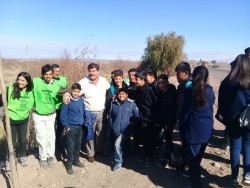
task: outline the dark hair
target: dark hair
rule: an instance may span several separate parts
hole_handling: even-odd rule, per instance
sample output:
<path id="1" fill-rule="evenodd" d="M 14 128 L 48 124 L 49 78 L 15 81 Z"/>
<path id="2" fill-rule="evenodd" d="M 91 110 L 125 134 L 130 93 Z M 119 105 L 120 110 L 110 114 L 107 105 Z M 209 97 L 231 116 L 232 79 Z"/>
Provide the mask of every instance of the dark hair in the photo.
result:
<path id="1" fill-rule="evenodd" d="M 189 63 L 187 62 L 181 61 L 183 62 L 181 62 L 176 66 L 175 71 L 178 72 L 187 72 L 189 76 L 191 73 L 191 68 Z"/>
<path id="2" fill-rule="evenodd" d="M 51 67 L 52 69 L 57 68 L 59 68 L 59 65 L 57 64 L 52 64 Z"/>
<path id="3" fill-rule="evenodd" d="M 113 74 L 117 71 L 119 70 L 114 70 L 110 73 Z"/>
<path id="4" fill-rule="evenodd" d="M 150 68 L 145 70 L 146 71 L 148 75 L 153 76 L 154 76 L 155 79 L 157 79 L 157 72 L 154 70 Z"/>
<path id="5" fill-rule="evenodd" d="M 249 47 L 245 49 L 245 53 L 246 55 L 250 55 L 250 47 Z"/>
<path id="6" fill-rule="evenodd" d="M 71 89 L 73 90 L 77 89 L 81 90 L 81 85 L 78 83 L 74 83 L 73 85 L 72 83 Z"/>
<path id="7" fill-rule="evenodd" d="M 98 72 L 99 70 L 99 65 L 94 63 L 90 63 L 87 68 L 88 70 L 93 69 L 95 68 Z"/>
<path id="8" fill-rule="evenodd" d="M 129 69 L 128 73 L 132 72 L 136 72 L 139 71 L 135 68 L 132 68 L 130 69 Z"/>
<path id="9" fill-rule="evenodd" d="M 20 76 L 24 77 L 26 80 L 28 84 L 27 83 L 26 90 L 27 92 L 32 91 L 33 87 L 33 84 L 30 74 L 26 72 L 22 72 L 18 74 L 16 80 L 16 81 L 13 85 L 14 88 L 12 94 L 12 96 L 15 100 L 15 98 L 19 99 L 21 96 L 21 90 L 18 85 L 17 81 Z"/>
<path id="10" fill-rule="evenodd" d="M 206 95 L 205 86 L 207 83 L 209 73 L 207 68 L 204 66 L 197 66 L 194 70 L 192 75 L 193 77 L 192 90 L 192 94 L 193 104 L 201 106 L 206 106 L 208 102 L 207 101 Z"/>
<path id="11" fill-rule="evenodd" d="M 42 66 L 41 73 L 43 75 L 45 75 L 47 72 L 52 71 L 53 74 L 53 69 L 49 64 L 45 64 L 47 65 Z"/>
<path id="12" fill-rule="evenodd" d="M 147 78 L 147 73 L 144 71 L 138 71 L 137 73 L 136 71 L 135 78 L 137 78 L 144 79 L 145 83 Z"/>
<path id="13" fill-rule="evenodd" d="M 230 84 L 232 85 L 236 85 L 240 84 L 241 87 L 245 89 L 250 89 L 250 58 L 249 56 L 244 54 L 241 54 L 237 56 L 235 60 L 235 64 L 232 68 L 230 74 L 229 72 L 229 76 Z"/>
<path id="14" fill-rule="evenodd" d="M 120 88 L 117 93 L 117 94 L 121 92 L 127 93 L 128 95 L 128 90 L 125 86 L 124 88 Z"/>
<path id="15" fill-rule="evenodd" d="M 119 76 L 123 77 L 123 71 L 121 70 L 116 70 L 114 73 L 113 77 L 115 77 Z"/>
<path id="16" fill-rule="evenodd" d="M 161 74 L 158 76 L 158 80 L 161 79 L 166 80 L 168 82 L 169 77 L 167 77 L 169 76 L 165 74 Z"/>

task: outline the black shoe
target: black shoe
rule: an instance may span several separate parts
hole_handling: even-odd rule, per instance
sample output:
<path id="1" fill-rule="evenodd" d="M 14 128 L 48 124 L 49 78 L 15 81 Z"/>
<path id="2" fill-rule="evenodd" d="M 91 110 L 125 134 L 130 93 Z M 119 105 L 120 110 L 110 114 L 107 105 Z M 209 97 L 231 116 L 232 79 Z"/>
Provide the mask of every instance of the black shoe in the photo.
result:
<path id="1" fill-rule="evenodd" d="M 66 167 L 67 173 L 70 175 L 74 174 L 74 172 L 72 168 L 72 166 L 68 166 L 70 167 Z"/>
<path id="2" fill-rule="evenodd" d="M 80 168 L 84 168 L 85 166 L 85 164 L 80 162 L 81 161 L 75 161 L 74 160 L 73 165 L 79 167 Z"/>

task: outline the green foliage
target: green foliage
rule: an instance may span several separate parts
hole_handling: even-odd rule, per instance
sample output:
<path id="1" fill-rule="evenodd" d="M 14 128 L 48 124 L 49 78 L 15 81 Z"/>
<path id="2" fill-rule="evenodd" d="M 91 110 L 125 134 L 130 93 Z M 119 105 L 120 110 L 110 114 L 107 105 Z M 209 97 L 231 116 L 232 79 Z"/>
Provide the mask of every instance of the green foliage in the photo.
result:
<path id="1" fill-rule="evenodd" d="M 141 68 L 150 67 L 151 67 L 158 71 L 168 71 L 176 66 L 179 62 L 183 56 L 183 49 L 185 41 L 184 37 L 182 35 L 178 36 L 173 32 L 171 32 L 167 34 L 161 33 L 160 35 L 156 35 L 153 37 L 148 37 L 147 40 L 147 46 L 144 51 L 144 54 L 142 58 L 142 62 L 140 66 Z"/>

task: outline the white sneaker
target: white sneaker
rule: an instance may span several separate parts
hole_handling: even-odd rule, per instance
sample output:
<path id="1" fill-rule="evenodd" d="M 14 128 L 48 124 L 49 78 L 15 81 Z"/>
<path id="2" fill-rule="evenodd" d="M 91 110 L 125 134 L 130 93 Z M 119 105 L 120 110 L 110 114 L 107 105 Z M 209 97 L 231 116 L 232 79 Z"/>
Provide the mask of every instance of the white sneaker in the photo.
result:
<path id="1" fill-rule="evenodd" d="M 19 162 L 20 162 L 22 167 L 24 167 L 28 166 L 27 158 L 25 157 L 20 157 Z"/>
<path id="2" fill-rule="evenodd" d="M 50 168 L 52 168 L 54 163 L 53 157 L 49 157 L 47 160 L 48 166 Z"/>
<path id="3" fill-rule="evenodd" d="M 249 186 L 250 184 L 250 176 L 245 176 L 243 179 L 242 184 L 247 185 L 245 186 Z"/>

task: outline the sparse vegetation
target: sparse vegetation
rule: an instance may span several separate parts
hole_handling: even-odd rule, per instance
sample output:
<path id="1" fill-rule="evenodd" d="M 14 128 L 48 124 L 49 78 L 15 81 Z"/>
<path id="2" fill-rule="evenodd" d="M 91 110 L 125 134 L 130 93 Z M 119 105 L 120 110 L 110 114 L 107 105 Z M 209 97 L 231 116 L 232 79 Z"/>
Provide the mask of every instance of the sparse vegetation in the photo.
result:
<path id="1" fill-rule="evenodd" d="M 167 34 L 161 33 L 160 35 L 156 35 L 153 37 L 148 37 L 147 40 L 147 46 L 144 51 L 144 54 L 142 58 L 143 60 L 140 66 L 143 68 L 146 67 L 151 67 L 160 72 L 171 72 L 179 62 L 183 59 L 185 55 L 183 53 L 184 41 L 185 41 L 184 37 L 180 35 L 180 36 L 176 35 L 175 32 L 171 32 Z"/>

